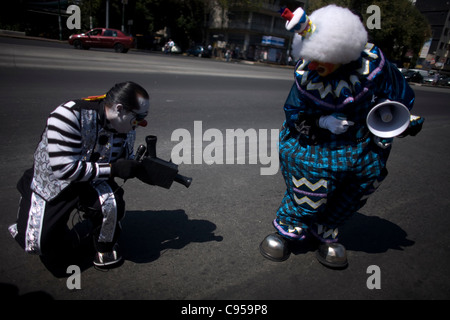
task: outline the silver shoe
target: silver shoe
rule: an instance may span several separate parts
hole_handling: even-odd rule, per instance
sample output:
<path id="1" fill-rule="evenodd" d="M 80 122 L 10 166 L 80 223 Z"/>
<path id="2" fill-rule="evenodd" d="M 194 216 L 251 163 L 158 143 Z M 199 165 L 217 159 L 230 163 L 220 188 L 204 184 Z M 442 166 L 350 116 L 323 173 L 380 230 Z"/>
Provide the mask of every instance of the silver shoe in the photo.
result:
<path id="1" fill-rule="evenodd" d="M 319 247 L 318 251 L 316 252 L 316 256 L 319 262 L 328 267 L 333 268 L 345 268 L 348 264 L 346 251 L 345 247 L 341 244 L 336 242 L 332 243 L 322 243 Z"/>
<path id="2" fill-rule="evenodd" d="M 284 261 L 290 257 L 290 251 L 288 247 L 288 240 L 287 240 L 277 233 L 273 233 L 265 237 L 265 238 L 261 243 L 259 247 L 260 249 L 260 253 L 266 258 L 273 261 L 279 262 Z"/>
<path id="3" fill-rule="evenodd" d="M 118 244 L 116 243 L 111 251 L 105 252 L 96 252 L 96 254 L 93 262 L 95 266 L 105 268 L 112 267 L 122 261 L 122 257 L 119 251 Z"/>

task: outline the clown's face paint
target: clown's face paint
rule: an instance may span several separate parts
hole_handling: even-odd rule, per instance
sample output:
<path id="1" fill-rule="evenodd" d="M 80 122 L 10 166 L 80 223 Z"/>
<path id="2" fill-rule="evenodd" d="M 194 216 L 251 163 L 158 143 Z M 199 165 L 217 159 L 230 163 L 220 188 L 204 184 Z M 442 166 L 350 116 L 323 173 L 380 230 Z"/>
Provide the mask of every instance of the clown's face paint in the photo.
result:
<path id="1" fill-rule="evenodd" d="M 314 70 L 322 77 L 324 77 L 332 73 L 339 68 L 340 64 L 336 64 L 320 62 L 316 61 L 311 61 L 307 68 L 310 70 Z"/>
<path id="2" fill-rule="evenodd" d="M 149 107 L 149 100 L 138 96 L 139 102 L 139 109 L 135 110 L 126 110 L 122 104 L 116 104 L 110 108 L 106 108 L 106 116 L 112 127 L 114 129 L 119 133 L 127 133 L 132 130 L 136 129 L 139 125 L 144 127 L 147 125 L 147 121 L 145 119 L 148 113 Z"/>

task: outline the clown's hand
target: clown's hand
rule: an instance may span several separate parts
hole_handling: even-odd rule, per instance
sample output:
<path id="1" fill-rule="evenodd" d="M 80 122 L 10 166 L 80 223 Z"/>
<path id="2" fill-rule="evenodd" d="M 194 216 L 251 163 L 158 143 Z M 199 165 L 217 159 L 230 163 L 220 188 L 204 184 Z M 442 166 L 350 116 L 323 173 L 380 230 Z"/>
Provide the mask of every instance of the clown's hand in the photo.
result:
<path id="1" fill-rule="evenodd" d="M 394 138 L 383 138 L 376 136 L 374 136 L 373 140 L 377 146 L 383 149 L 385 149 L 391 146 L 393 139 Z"/>
<path id="2" fill-rule="evenodd" d="M 143 170 L 142 165 L 140 162 L 133 160 L 125 160 L 121 159 L 116 162 L 110 164 L 111 170 L 111 174 L 110 172 L 111 177 L 118 177 L 124 179 L 124 180 L 134 178 L 140 175 L 140 174 Z"/>
<path id="3" fill-rule="evenodd" d="M 336 114 L 325 116 L 320 117 L 319 122 L 319 126 L 324 129 L 327 129 L 334 134 L 341 134 L 346 132 L 350 126 L 354 125 L 354 122 L 350 121 L 349 121 L 340 115 Z"/>
<path id="4" fill-rule="evenodd" d="M 410 122 L 408 128 L 402 133 L 397 137 L 402 138 L 408 136 L 408 135 L 413 136 L 417 135 L 421 130 L 425 119 L 423 117 L 415 115 L 410 115 Z"/>

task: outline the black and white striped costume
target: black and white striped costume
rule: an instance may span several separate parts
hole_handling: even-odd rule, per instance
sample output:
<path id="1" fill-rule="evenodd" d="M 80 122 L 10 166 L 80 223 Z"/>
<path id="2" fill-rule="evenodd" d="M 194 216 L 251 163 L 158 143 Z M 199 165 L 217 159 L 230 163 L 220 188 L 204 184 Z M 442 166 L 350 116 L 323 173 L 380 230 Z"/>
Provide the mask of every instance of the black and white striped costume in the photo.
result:
<path id="1" fill-rule="evenodd" d="M 71 212 L 79 202 L 81 196 L 86 193 L 94 194 L 92 201 L 99 201 L 103 215 L 103 219 L 98 241 L 105 243 L 112 243 L 115 238 L 117 224 L 124 213 L 123 191 L 110 177 L 110 163 L 120 158 L 133 159 L 133 147 L 135 139 L 135 130 L 125 134 L 119 134 L 108 128 L 102 101 L 94 101 L 74 100 L 61 105 L 54 110 L 48 118 L 46 127 L 34 155 L 34 167 L 26 171 L 18 184 L 18 188 L 22 196 L 19 210 L 17 223 L 8 228 L 12 235 L 27 252 L 38 254 L 45 253 L 47 247 L 51 247 L 54 241 L 58 241 L 54 235 L 60 235 L 60 228 L 66 224 Z"/>

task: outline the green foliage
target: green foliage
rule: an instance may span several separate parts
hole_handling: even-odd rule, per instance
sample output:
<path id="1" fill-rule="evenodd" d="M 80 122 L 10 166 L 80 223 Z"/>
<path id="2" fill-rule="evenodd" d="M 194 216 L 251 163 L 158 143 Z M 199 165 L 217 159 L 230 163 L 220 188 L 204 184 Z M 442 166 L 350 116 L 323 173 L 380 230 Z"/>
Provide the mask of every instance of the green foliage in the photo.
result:
<path id="1" fill-rule="evenodd" d="M 257 8 L 261 6 L 264 1 L 262 0 L 217 0 L 217 3 L 223 8 L 224 8 L 228 9 L 233 7 L 252 8 Z"/>
<path id="2" fill-rule="evenodd" d="M 367 8 L 371 5 L 376 5 L 380 8 L 381 14 L 381 29 L 368 29 L 369 39 L 382 49 L 384 53 L 389 59 L 399 61 L 404 60 L 405 53 L 410 49 L 417 55 L 426 39 L 430 37 L 431 31 L 430 26 L 425 18 L 415 6 L 408 0 L 398 0 L 394 1 L 388 0 L 316 0 L 311 1 L 307 11 L 310 13 L 316 9 L 332 3 L 344 7 L 354 10 L 360 14 L 365 25 L 368 18 L 371 16 L 372 12 L 367 13 Z"/>
<path id="3" fill-rule="evenodd" d="M 90 28 L 90 17 L 92 17 L 92 19 L 93 27 L 97 27 L 101 25 L 98 22 L 97 15 L 102 5 L 102 1 L 100 0 L 91 0 L 87 1 L 82 1 L 82 2 L 78 4 L 80 8 L 81 14 L 81 31 L 88 31 Z M 78 31 L 74 30 L 73 30 L 74 33 Z"/>

